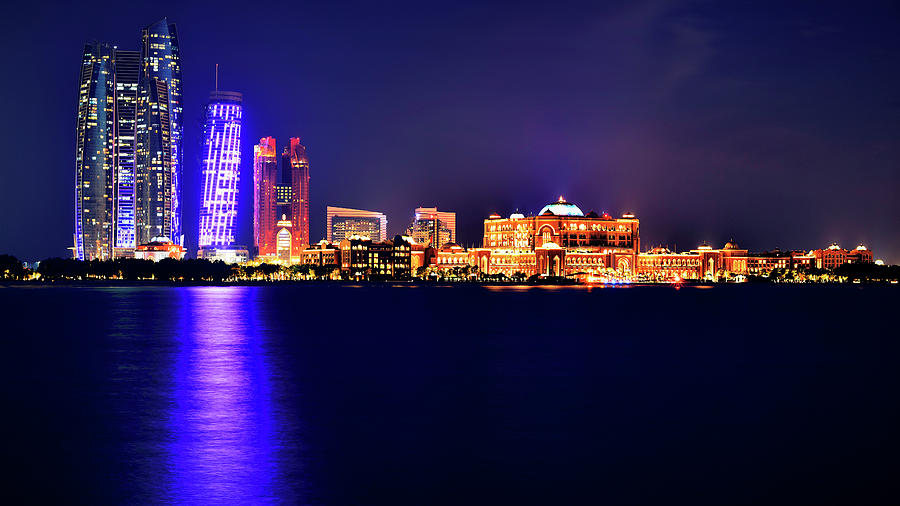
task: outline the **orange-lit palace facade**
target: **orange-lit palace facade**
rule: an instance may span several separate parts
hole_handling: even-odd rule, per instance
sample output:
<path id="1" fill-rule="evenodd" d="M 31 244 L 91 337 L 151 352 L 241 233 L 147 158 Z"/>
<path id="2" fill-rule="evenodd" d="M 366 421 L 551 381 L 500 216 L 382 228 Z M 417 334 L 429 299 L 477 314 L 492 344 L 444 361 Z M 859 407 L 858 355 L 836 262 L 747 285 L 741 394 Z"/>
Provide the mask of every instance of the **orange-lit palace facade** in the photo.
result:
<path id="1" fill-rule="evenodd" d="M 819 268 L 832 269 L 846 263 L 873 262 L 872 252 L 861 246 L 853 250 L 845 250 L 833 245 L 825 250 L 752 253 L 731 241 L 719 250 L 704 244 L 690 251 L 677 253 L 660 247 L 641 253 L 640 221 L 630 212 L 619 218 L 593 212 L 583 214 L 579 208 L 561 198 L 547 205 L 535 216 L 512 215 L 507 219 L 494 214 L 484 221 L 483 246 L 465 251 L 456 245 L 448 245 L 436 251 L 431 265 L 440 269 L 458 267 L 466 264 L 477 267 L 479 272 L 490 275 L 559 276 L 664 281 L 768 274 L 775 269 Z"/>
<path id="2" fill-rule="evenodd" d="M 507 219 L 494 214 L 484 221 L 483 247 L 469 250 L 469 262 L 485 274 L 526 275 L 566 276 L 581 272 L 601 273 L 615 271 L 632 272 L 640 249 L 639 220 L 629 213 L 617 219 L 605 213 L 599 215 L 594 212 L 583 214 L 579 208 L 560 197 L 558 201 L 548 204 L 535 216 L 512 215 Z M 437 251 L 437 262 L 440 266 L 445 252 Z"/>
<path id="3" fill-rule="evenodd" d="M 718 250 L 706 245 L 684 252 L 673 252 L 663 248 L 654 248 L 641 253 L 640 221 L 629 212 L 619 218 L 593 212 L 583 214 L 579 208 L 560 197 L 533 216 L 514 214 L 506 219 L 494 213 L 483 222 L 483 247 L 466 249 L 454 243 L 448 243 L 438 248 L 418 244 L 410 237 L 398 236 L 392 241 L 373 242 L 367 237 L 353 237 L 335 245 L 324 241 L 303 251 L 303 263 L 339 266 L 354 276 L 406 277 L 420 273 L 420 267 L 443 271 L 453 270 L 484 274 L 510 277 L 553 276 L 600 280 L 669 281 L 696 279 L 726 279 L 735 276 L 767 275 L 776 269 L 785 270 L 816 268 L 832 269 L 847 263 L 872 263 L 872 251 L 861 246 L 853 250 L 844 250 L 835 245 L 823 250 L 803 251 L 775 251 L 752 253 L 730 241 Z"/>

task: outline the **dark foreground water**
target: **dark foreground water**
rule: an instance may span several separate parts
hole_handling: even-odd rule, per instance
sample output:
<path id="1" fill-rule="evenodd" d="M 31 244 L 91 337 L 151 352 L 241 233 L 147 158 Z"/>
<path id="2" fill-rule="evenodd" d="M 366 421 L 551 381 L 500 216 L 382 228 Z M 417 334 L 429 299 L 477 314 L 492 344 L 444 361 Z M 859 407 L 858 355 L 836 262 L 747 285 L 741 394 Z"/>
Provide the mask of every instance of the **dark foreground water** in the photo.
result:
<path id="1" fill-rule="evenodd" d="M 709 288 L 644 287 L 605 289 L 282 285 L 263 287 L 1 287 L 4 479 L 0 495 L 16 502 L 94 503 L 515 504 L 649 504 L 892 503 L 900 497 L 900 353 L 897 287 L 821 286 L 728 286 Z"/>

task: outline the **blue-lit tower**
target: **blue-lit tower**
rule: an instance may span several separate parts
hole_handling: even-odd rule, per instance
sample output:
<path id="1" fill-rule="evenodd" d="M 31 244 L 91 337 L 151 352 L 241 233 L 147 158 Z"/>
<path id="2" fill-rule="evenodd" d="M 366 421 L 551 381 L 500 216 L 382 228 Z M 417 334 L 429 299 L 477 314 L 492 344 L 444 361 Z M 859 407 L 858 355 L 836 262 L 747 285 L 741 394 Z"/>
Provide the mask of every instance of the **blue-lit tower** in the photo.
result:
<path id="1" fill-rule="evenodd" d="M 136 247 L 135 196 L 135 142 L 139 77 L 140 73 L 140 53 L 136 51 L 126 51 L 115 49 L 115 105 L 116 109 L 114 199 L 114 219 L 115 227 L 114 248 L 132 249 Z"/>
<path id="2" fill-rule="evenodd" d="M 210 99 L 206 109 L 206 116 L 203 133 L 203 145 L 201 167 L 201 189 L 199 223 L 199 247 L 228 247 L 234 245 L 235 238 L 241 156 L 241 134 L 242 94 L 234 92 L 216 91 L 210 94 Z"/>

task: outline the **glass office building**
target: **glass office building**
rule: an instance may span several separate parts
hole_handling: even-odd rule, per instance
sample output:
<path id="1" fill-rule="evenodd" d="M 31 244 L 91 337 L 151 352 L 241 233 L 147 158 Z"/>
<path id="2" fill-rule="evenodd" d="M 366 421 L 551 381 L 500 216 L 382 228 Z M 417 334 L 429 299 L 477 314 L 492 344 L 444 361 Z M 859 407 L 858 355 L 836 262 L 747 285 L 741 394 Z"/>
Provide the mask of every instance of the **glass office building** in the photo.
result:
<path id="1" fill-rule="evenodd" d="M 155 236 L 169 237 L 176 244 L 183 244 L 182 215 L 183 131 L 183 107 L 181 57 L 176 27 L 164 18 L 142 30 L 141 69 L 138 104 L 136 189 L 137 193 L 137 243 L 145 243 Z"/>
<path id="2" fill-rule="evenodd" d="M 76 127 L 75 256 L 82 259 L 107 258 L 129 254 L 137 246 L 151 242 L 153 237 L 167 237 L 179 244 L 184 243 L 181 222 L 182 129 L 181 62 L 175 26 L 164 19 L 142 30 L 142 51 L 127 51 L 102 43 L 90 43 L 85 46 L 81 70 Z"/>
<path id="3" fill-rule="evenodd" d="M 135 139 L 138 87 L 140 71 L 140 53 L 136 51 L 115 50 L 115 101 L 116 113 L 114 198 L 115 248 L 125 248 L 132 249 L 136 247 L 135 220 Z"/>
<path id="4" fill-rule="evenodd" d="M 387 239 L 387 219 L 385 214 L 378 212 L 356 209 L 331 206 L 326 207 L 326 239 L 334 244 L 355 235 L 367 237 L 374 242 L 379 242 Z"/>
<path id="5" fill-rule="evenodd" d="M 137 224 L 136 231 L 138 244 L 147 244 L 155 237 L 164 237 L 172 240 L 172 182 L 171 119 L 169 105 L 168 86 L 165 81 L 154 80 L 148 90 L 141 90 L 139 101 L 136 149 L 136 216 Z"/>
<path id="6" fill-rule="evenodd" d="M 416 243 L 439 248 L 448 243 L 456 242 L 456 212 L 438 211 L 436 207 L 417 207 L 415 211 L 414 218 L 407 230 L 407 235 L 413 238 Z"/>
<path id="7" fill-rule="evenodd" d="M 110 259 L 113 240 L 113 189 L 115 138 L 115 106 L 114 49 L 104 44 L 94 43 L 85 45 L 82 60 L 77 111 L 76 134 L 75 211 L 75 257 L 82 260 Z"/>

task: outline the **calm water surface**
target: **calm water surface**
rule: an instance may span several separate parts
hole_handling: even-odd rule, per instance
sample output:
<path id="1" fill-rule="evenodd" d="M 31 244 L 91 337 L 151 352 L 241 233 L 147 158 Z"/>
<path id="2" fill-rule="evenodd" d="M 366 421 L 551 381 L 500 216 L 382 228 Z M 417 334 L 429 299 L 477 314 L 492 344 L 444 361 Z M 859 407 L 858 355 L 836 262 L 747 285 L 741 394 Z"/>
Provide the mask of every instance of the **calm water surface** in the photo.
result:
<path id="1" fill-rule="evenodd" d="M 263 503 L 314 504 L 630 504 L 891 503 L 900 498 L 900 345 L 896 326 L 900 291 L 895 287 L 823 286 L 724 286 L 712 288 L 526 288 L 283 285 L 260 287 L 1 287 L 4 455 L 7 465 L 1 494 L 15 502 L 241 504 Z"/>

